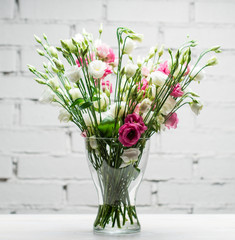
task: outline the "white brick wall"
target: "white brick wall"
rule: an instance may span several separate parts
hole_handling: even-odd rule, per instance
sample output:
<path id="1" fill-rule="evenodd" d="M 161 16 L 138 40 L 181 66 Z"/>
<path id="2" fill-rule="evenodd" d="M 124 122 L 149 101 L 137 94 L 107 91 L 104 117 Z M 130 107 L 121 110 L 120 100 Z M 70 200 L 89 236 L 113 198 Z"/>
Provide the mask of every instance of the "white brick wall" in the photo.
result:
<path id="1" fill-rule="evenodd" d="M 67 38 L 85 28 L 97 36 L 99 24 L 103 22 L 104 30 L 102 39 L 116 49 L 115 30 L 117 26 L 126 26 L 146 35 L 143 44 L 135 50 L 134 56 L 147 53 L 150 47 L 157 43 L 165 43 L 167 47 L 177 48 L 185 39 L 187 34 L 199 41 L 199 50 L 215 44 L 221 44 L 224 52 L 219 55 L 219 66 L 207 70 L 207 78 L 199 85 L 195 84 L 194 89 L 202 96 L 205 106 L 200 116 L 195 117 L 188 108 L 179 112 L 179 129 L 167 131 L 152 138 L 151 153 L 145 176 L 137 197 L 140 212 L 153 213 L 235 213 L 235 123 L 234 75 L 235 49 L 234 40 L 235 36 L 234 23 L 235 0 L 216 1 L 206 0 L 130 0 L 126 1 L 112 0 L 89 0 L 83 1 L 71 0 L 67 1 L 59 0 L 0 0 L 0 168 L 0 213 L 46 213 L 51 212 L 68 213 L 96 213 L 97 198 L 85 157 L 84 142 L 75 126 L 62 124 L 57 120 L 58 108 L 47 105 L 42 105 L 37 100 L 44 89 L 33 81 L 33 77 L 27 69 L 26 64 L 31 64 L 41 68 L 43 60 L 35 52 L 35 43 L 33 34 L 41 35 L 45 32 L 51 43 L 58 44 L 60 38 Z"/>

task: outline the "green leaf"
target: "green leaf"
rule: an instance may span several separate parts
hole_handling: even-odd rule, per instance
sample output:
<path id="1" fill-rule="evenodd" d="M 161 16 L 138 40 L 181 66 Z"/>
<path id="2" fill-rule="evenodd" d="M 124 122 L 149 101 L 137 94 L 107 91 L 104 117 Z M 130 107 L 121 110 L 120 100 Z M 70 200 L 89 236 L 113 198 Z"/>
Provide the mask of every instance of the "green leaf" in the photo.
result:
<path id="1" fill-rule="evenodd" d="M 107 117 L 103 119 L 100 123 L 98 127 L 98 128 L 100 132 L 102 137 L 112 137 L 113 130 L 114 132 L 115 130 L 115 134 L 117 133 L 119 128 L 119 124 L 117 122 L 116 129 L 114 129 L 115 127 L 115 119 L 114 119 L 111 117 Z"/>
<path id="2" fill-rule="evenodd" d="M 80 106 L 79 107 L 80 111 L 81 110 L 85 109 L 89 107 L 94 103 L 90 102 L 86 102 L 84 103 Z"/>
<path id="3" fill-rule="evenodd" d="M 83 101 L 84 103 L 84 99 L 83 98 L 79 98 L 75 100 L 71 105 L 71 107 L 75 107 L 73 106 L 78 105 L 82 103 Z"/>

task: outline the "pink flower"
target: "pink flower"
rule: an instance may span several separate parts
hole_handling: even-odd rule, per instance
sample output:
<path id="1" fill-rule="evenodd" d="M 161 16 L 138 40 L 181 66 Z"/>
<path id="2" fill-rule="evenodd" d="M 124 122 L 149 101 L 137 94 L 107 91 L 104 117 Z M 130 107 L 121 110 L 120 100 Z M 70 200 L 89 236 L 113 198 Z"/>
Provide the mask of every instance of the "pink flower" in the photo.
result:
<path id="1" fill-rule="evenodd" d="M 138 87 L 138 91 L 141 90 L 143 90 L 145 93 L 146 89 L 147 87 L 148 89 L 149 84 L 148 86 L 148 82 L 144 77 L 139 84 Z"/>
<path id="2" fill-rule="evenodd" d="M 130 147 L 136 144 L 141 136 L 141 134 L 145 132 L 147 129 L 147 125 L 146 127 L 143 121 L 143 118 L 139 115 L 135 113 L 133 113 L 128 115 L 127 116 L 125 119 L 125 123 L 120 127 L 119 132 L 119 140 L 124 146 L 129 147 Z"/>
<path id="3" fill-rule="evenodd" d="M 126 123 L 120 127 L 119 132 L 119 140 L 124 146 L 129 147 L 130 147 L 136 144 L 141 136 L 141 133 L 137 124 L 133 123 Z"/>
<path id="4" fill-rule="evenodd" d="M 150 72 L 148 68 L 145 66 L 143 68 L 142 66 L 141 73 L 143 76 L 147 77 Z"/>
<path id="5" fill-rule="evenodd" d="M 95 54 L 94 53 L 90 53 L 92 54 L 88 55 L 88 58 L 85 58 L 85 62 L 88 67 L 89 62 L 93 61 L 95 58 Z M 82 68 L 84 64 L 84 63 L 82 59 L 82 57 L 78 57 L 80 58 L 76 60 L 76 62 L 79 68 L 80 67 L 81 67 L 82 64 Z M 81 61 L 81 64 L 80 63 Z"/>
<path id="6" fill-rule="evenodd" d="M 87 136 L 87 130 L 84 130 L 81 134 L 81 136 L 86 138 Z"/>
<path id="7" fill-rule="evenodd" d="M 170 70 L 168 68 L 168 64 L 166 60 L 165 62 L 160 64 L 158 69 L 156 70 L 162 72 L 167 75 L 171 74 L 170 73 Z"/>
<path id="8" fill-rule="evenodd" d="M 139 114 L 140 104 L 141 103 L 137 104 L 134 110 L 134 113 Z"/>
<path id="9" fill-rule="evenodd" d="M 104 81 L 106 80 L 102 80 L 102 84 L 101 82 L 102 86 L 102 90 L 105 91 L 106 86 L 109 90 L 111 94 L 112 92 L 112 85 L 110 81 L 108 80 Z"/>
<path id="10" fill-rule="evenodd" d="M 112 48 L 109 48 L 109 52 L 107 56 L 107 63 L 114 63 L 115 61 L 115 55 Z"/>
<path id="11" fill-rule="evenodd" d="M 107 57 L 109 53 L 109 46 L 107 44 L 103 43 L 101 44 L 96 48 L 97 50 L 97 54 L 99 58 L 103 59 L 107 58 Z"/>
<path id="12" fill-rule="evenodd" d="M 177 83 L 173 88 L 173 90 L 170 95 L 174 97 L 179 97 L 183 95 L 184 93 L 181 89 L 181 87 L 179 83 Z"/>
<path id="13" fill-rule="evenodd" d="M 185 74 L 184 72 L 184 76 L 188 75 L 190 71 L 190 66 L 188 64 L 187 67 Z"/>
<path id="14" fill-rule="evenodd" d="M 168 129 L 172 128 L 176 129 L 177 127 L 177 123 L 178 125 L 179 120 L 176 113 L 174 113 L 166 120 L 165 125 Z"/>
<path id="15" fill-rule="evenodd" d="M 108 75 L 113 73 L 112 68 L 109 64 L 106 64 L 106 67 L 105 72 L 101 79 L 103 79 Z"/>
<path id="16" fill-rule="evenodd" d="M 146 124 L 144 124 L 142 116 L 141 116 L 136 113 L 131 113 L 133 114 L 128 114 L 125 119 L 125 123 L 135 123 L 138 127 L 140 131 L 141 134 L 145 132 L 147 130 L 147 126 L 144 125 Z"/>

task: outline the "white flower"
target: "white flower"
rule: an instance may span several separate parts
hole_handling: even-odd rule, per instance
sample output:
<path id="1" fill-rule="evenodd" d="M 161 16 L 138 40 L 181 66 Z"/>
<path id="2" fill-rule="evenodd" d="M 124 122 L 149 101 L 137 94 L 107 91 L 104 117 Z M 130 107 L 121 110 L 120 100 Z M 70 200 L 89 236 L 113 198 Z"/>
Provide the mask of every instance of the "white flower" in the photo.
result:
<path id="1" fill-rule="evenodd" d="M 60 121 L 61 122 L 69 122 L 71 119 L 71 115 L 68 111 L 64 109 L 60 109 L 59 115 L 58 118 Z"/>
<path id="2" fill-rule="evenodd" d="M 127 167 L 128 165 L 133 164 L 138 160 L 138 157 L 140 153 L 140 150 L 137 148 L 129 148 L 124 150 L 122 155 L 121 156 L 121 157 L 123 161 L 123 162 L 120 167 L 121 168 Z"/>
<path id="3" fill-rule="evenodd" d="M 60 86 L 58 79 L 58 77 L 53 77 L 55 78 L 51 78 L 48 80 L 48 84 L 55 90 L 57 90 Z"/>
<path id="4" fill-rule="evenodd" d="M 155 99 L 156 95 L 156 87 L 153 83 L 150 88 L 151 88 L 151 91 L 152 99 Z"/>
<path id="5" fill-rule="evenodd" d="M 128 87 L 128 81 L 126 84 L 127 78 L 126 80 L 126 75 L 123 75 L 121 81 L 121 87 L 120 85 L 121 89 L 122 92 L 122 90 L 126 90 Z M 125 89 L 124 88 L 125 86 Z"/>
<path id="6" fill-rule="evenodd" d="M 92 149 L 97 149 L 98 147 L 97 141 L 95 136 L 91 136 L 89 139 L 89 142 Z"/>
<path id="7" fill-rule="evenodd" d="M 145 123 L 148 124 L 150 120 L 151 120 L 154 113 L 154 111 L 150 111 L 149 115 L 148 112 L 144 113 L 142 116 Z M 148 114 L 148 118 L 147 116 Z"/>
<path id="8" fill-rule="evenodd" d="M 195 67 L 194 70 L 192 66 L 192 68 L 193 70 L 190 74 L 192 78 L 194 78 L 195 81 L 200 81 L 204 79 L 205 75 L 205 74 L 204 70 L 200 71 L 201 68 L 199 67 Z"/>
<path id="9" fill-rule="evenodd" d="M 151 73 L 150 76 L 152 79 L 152 83 L 156 85 L 156 86 L 160 86 L 160 87 L 164 85 L 165 82 L 168 77 L 167 75 L 159 71 L 155 71 Z"/>
<path id="10" fill-rule="evenodd" d="M 133 74 L 135 74 L 138 67 L 137 65 L 133 64 L 130 62 L 125 66 L 125 70 L 127 77 L 131 77 L 135 75 Z"/>
<path id="11" fill-rule="evenodd" d="M 191 110 L 197 115 L 199 115 L 199 114 L 203 107 L 203 104 L 198 100 L 192 100 L 194 101 L 190 103 Z"/>
<path id="12" fill-rule="evenodd" d="M 82 95 L 79 89 L 78 88 L 74 88 L 69 90 L 69 94 L 70 94 L 73 100 L 74 101 L 79 98 L 82 98 Z"/>
<path id="13" fill-rule="evenodd" d="M 106 67 L 106 63 L 102 62 L 104 61 L 98 60 L 93 60 L 95 61 L 90 62 L 88 69 L 90 75 L 95 78 L 100 78 L 104 75 Z"/>
<path id="14" fill-rule="evenodd" d="M 58 51 L 57 50 L 54 46 L 50 46 L 48 49 L 48 50 L 53 57 L 58 58 Z"/>
<path id="15" fill-rule="evenodd" d="M 166 128 L 164 124 L 165 120 L 165 119 L 161 114 L 159 115 L 158 115 L 156 119 L 157 119 L 158 124 L 160 125 L 160 129 L 164 131 Z"/>
<path id="16" fill-rule="evenodd" d="M 46 87 L 41 96 L 39 100 L 41 103 L 49 103 L 53 102 L 53 101 L 55 98 L 56 94 L 48 87 Z"/>
<path id="17" fill-rule="evenodd" d="M 152 101 L 150 99 L 146 98 L 140 103 L 139 111 L 142 113 L 145 113 L 149 111 L 151 107 Z"/>
<path id="18" fill-rule="evenodd" d="M 99 101 L 100 103 L 100 109 L 103 110 L 109 105 L 109 99 L 105 93 L 104 93 L 100 95 L 100 100 L 96 101 L 93 102 L 94 107 L 97 109 L 99 109 Z"/>
<path id="19" fill-rule="evenodd" d="M 128 38 L 127 38 L 124 49 L 124 53 L 129 55 L 130 54 L 131 54 L 135 47 L 135 43 L 132 39 Z"/>
<path id="20" fill-rule="evenodd" d="M 76 34 L 74 38 L 73 38 L 76 42 L 81 43 L 84 41 L 84 36 L 83 38 L 82 34 L 78 33 L 79 34 Z"/>
<path id="21" fill-rule="evenodd" d="M 163 108 L 159 111 L 164 115 L 168 115 L 172 110 L 175 106 L 176 102 L 171 96 L 169 96 L 162 107 Z"/>
<path id="22" fill-rule="evenodd" d="M 87 113 L 82 113 L 83 118 L 85 123 L 87 127 L 90 127 L 96 124 L 95 120 L 91 112 L 90 114 Z M 97 124 L 101 123 L 100 122 L 100 114 L 97 112 L 95 112 L 96 116 Z"/>
<path id="23" fill-rule="evenodd" d="M 112 116 L 110 117 L 116 118 L 118 106 L 119 105 L 115 103 L 111 105 L 110 107 L 109 114 Z M 120 103 L 120 108 L 118 113 L 118 117 L 122 117 L 123 116 L 126 105 L 126 102 L 121 101 L 123 102 Z M 126 109 L 127 111 L 127 108 Z"/>
<path id="24" fill-rule="evenodd" d="M 79 81 L 80 79 L 81 77 L 82 79 L 82 72 L 81 67 L 79 67 L 75 65 L 73 66 L 67 70 L 65 71 L 65 75 L 70 81 L 75 83 Z"/>

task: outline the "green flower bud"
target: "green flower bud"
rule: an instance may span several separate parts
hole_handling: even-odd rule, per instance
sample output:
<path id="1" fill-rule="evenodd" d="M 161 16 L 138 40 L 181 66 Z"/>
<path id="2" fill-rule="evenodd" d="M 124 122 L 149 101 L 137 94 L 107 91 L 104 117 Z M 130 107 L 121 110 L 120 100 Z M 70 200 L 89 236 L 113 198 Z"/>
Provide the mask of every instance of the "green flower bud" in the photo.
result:
<path id="1" fill-rule="evenodd" d="M 51 57 L 54 57 L 58 59 L 58 53 L 55 47 L 54 46 L 50 46 L 48 49 L 49 53 L 53 56 Z"/>
<path id="2" fill-rule="evenodd" d="M 29 70 L 33 73 L 37 70 L 36 69 L 34 66 L 27 64 L 29 65 L 27 65 Z"/>
<path id="3" fill-rule="evenodd" d="M 52 59 L 55 64 L 57 68 L 57 69 L 62 70 L 64 70 L 64 66 L 61 61 L 55 58 Z"/>
<path id="4" fill-rule="evenodd" d="M 161 45 L 161 46 L 158 53 L 158 54 L 160 58 L 163 54 L 164 50 L 164 45 Z"/>
<path id="5" fill-rule="evenodd" d="M 38 78 L 33 79 L 40 84 L 46 84 L 46 81 L 42 79 Z"/>
<path id="6" fill-rule="evenodd" d="M 47 39 L 47 37 L 45 33 L 43 33 L 43 36 L 46 41 Z"/>
<path id="7" fill-rule="evenodd" d="M 42 42 L 40 38 L 38 36 L 34 35 L 35 40 L 39 43 L 41 44 Z"/>
<path id="8" fill-rule="evenodd" d="M 37 50 L 38 54 L 42 56 L 45 56 L 45 54 L 42 50 L 38 49 Z"/>
<path id="9" fill-rule="evenodd" d="M 209 66 L 213 66 L 218 64 L 218 58 L 217 60 L 216 56 L 214 56 L 208 60 L 206 65 Z"/>
<path id="10" fill-rule="evenodd" d="M 99 34 L 101 35 L 103 31 L 103 24 L 101 22 L 99 30 Z"/>

